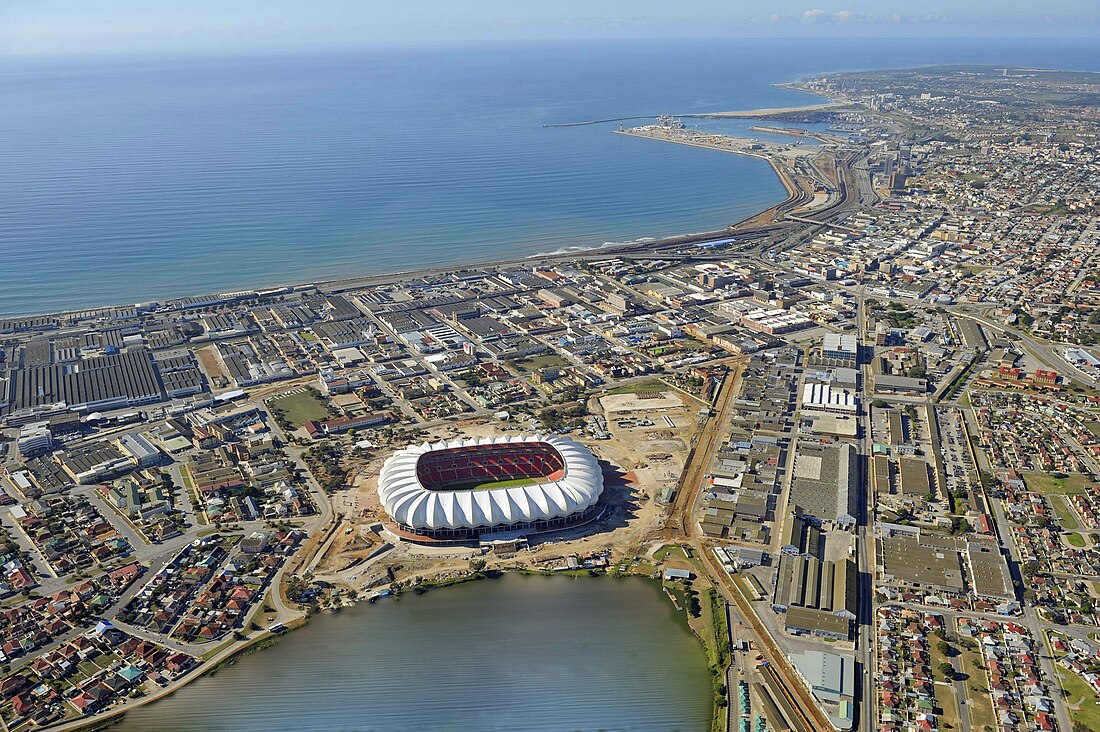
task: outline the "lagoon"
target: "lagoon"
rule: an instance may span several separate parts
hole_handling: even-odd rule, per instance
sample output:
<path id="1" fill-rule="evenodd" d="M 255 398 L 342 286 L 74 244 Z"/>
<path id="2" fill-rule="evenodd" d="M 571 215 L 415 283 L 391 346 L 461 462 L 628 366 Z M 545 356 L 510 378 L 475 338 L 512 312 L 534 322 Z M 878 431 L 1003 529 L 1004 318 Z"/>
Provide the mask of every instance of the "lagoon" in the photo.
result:
<path id="1" fill-rule="evenodd" d="M 306 627 L 288 634 L 275 646 L 241 658 L 236 664 L 196 681 L 173 696 L 129 714 L 114 732 L 236 732 L 301 731 L 394 732 L 430 730 L 562 732 L 568 730 L 694 731 L 709 729 L 712 699 L 705 651 L 654 581 L 639 578 L 507 576 L 354 607 L 313 618 Z"/>

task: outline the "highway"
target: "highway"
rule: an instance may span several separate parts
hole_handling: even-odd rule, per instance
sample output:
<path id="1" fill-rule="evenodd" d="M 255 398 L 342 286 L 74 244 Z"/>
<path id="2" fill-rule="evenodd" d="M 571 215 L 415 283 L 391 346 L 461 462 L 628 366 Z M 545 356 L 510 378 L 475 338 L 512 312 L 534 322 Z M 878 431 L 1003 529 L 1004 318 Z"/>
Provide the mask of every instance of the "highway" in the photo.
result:
<path id="1" fill-rule="evenodd" d="M 873 678 L 877 654 L 874 609 L 874 584 L 876 573 L 875 542 L 873 526 L 875 498 L 869 473 L 868 457 L 870 453 L 871 437 L 871 424 L 869 409 L 864 408 L 859 418 L 857 448 L 861 456 L 859 485 L 863 487 L 864 493 L 856 536 L 857 547 L 858 595 L 858 623 L 856 649 L 856 657 L 859 670 L 857 693 L 860 699 L 858 724 L 857 729 L 874 729 L 875 715 L 875 699 Z M 860 296 L 857 305 L 857 321 L 860 332 L 866 332 L 867 315 L 864 298 Z M 864 365 L 864 372 L 860 381 L 860 399 L 864 405 L 868 404 L 865 393 L 870 366 Z"/>
<path id="2" fill-rule="evenodd" d="M 1093 388 L 1100 388 L 1100 380 L 1096 379 L 1081 371 L 1071 364 L 1058 352 L 1058 348 L 1064 348 L 1071 344 L 1057 345 L 1045 344 L 1032 337 L 1004 324 L 993 321 L 986 317 L 965 310 L 966 305 L 950 310 L 955 316 L 969 318 L 996 332 L 1002 333 L 1019 342 L 1038 359 L 1046 364 L 1050 368 L 1061 371 L 1069 370 L 1073 374 L 1074 378 Z"/>

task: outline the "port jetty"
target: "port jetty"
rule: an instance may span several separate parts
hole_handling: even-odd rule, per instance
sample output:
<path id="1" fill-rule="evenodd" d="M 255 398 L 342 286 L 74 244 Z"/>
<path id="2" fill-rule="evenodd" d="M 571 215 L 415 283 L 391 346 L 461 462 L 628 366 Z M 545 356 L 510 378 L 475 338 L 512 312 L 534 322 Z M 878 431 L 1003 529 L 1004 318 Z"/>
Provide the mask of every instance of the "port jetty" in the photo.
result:
<path id="1" fill-rule="evenodd" d="M 798 106 L 754 109 L 750 110 L 724 111 L 705 113 L 695 113 L 675 115 L 680 118 L 707 119 L 765 119 L 778 116 L 816 112 L 836 111 L 849 105 L 840 101 L 831 101 L 815 104 Z M 582 121 L 559 123 L 548 123 L 541 126 L 545 128 L 558 128 L 655 119 L 661 116 L 656 114 L 650 115 L 637 115 Z"/>

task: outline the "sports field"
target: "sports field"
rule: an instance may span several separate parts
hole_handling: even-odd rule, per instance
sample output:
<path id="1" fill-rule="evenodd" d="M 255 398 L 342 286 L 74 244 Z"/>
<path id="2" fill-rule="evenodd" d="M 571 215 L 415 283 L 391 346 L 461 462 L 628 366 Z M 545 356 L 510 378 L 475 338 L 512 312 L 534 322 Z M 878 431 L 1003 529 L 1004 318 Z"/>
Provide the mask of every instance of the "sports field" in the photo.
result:
<path id="1" fill-rule="evenodd" d="M 530 478 L 517 478 L 503 481 L 473 481 L 448 485 L 444 490 L 452 492 L 457 491 L 478 491 L 537 484 L 540 481 Z"/>
<path id="2" fill-rule="evenodd" d="M 316 393 L 306 388 L 287 395 L 273 398 L 268 403 L 272 409 L 280 411 L 288 422 L 299 426 L 310 420 L 324 420 L 330 416 L 325 404 L 317 398 Z"/>

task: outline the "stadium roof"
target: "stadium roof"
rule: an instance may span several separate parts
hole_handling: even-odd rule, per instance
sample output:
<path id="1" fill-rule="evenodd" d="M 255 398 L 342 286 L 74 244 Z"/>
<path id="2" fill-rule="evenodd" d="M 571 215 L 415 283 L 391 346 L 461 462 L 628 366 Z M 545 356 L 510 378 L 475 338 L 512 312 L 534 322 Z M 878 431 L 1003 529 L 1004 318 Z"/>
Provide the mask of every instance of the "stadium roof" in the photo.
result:
<path id="1" fill-rule="evenodd" d="M 568 516 L 594 506 L 603 491 L 603 474 L 596 457 L 581 444 L 567 437 L 534 435 L 504 435 L 478 439 L 465 439 L 410 446 L 396 453 L 386 460 L 380 472 L 378 490 L 381 502 L 387 513 L 398 523 L 417 529 L 473 529 L 513 525 Z M 504 447 L 520 444 L 546 444 L 560 455 L 565 467 L 560 477 L 524 485 L 513 485 L 497 488 L 454 490 L 434 490 L 424 485 L 418 477 L 417 467 L 421 457 L 433 452 L 468 447 L 490 448 L 494 446 Z"/>

